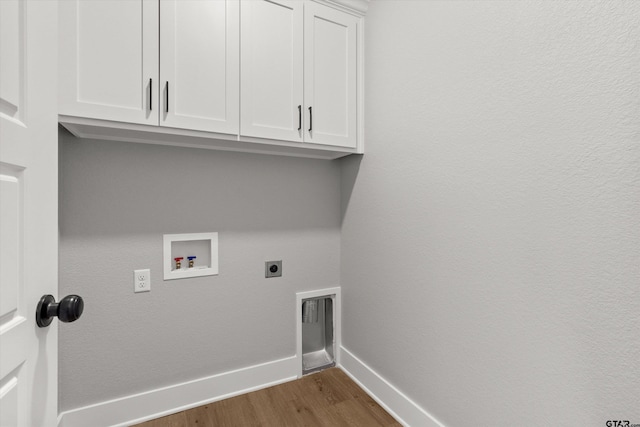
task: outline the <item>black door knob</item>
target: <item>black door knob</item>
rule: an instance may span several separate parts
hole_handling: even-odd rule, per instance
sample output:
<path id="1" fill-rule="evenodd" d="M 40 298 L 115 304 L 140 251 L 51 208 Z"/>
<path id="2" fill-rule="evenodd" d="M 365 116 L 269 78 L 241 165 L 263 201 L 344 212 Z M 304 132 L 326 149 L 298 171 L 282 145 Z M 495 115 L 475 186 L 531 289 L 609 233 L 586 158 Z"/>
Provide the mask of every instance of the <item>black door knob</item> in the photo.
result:
<path id="1" fill-rule="evenodd" d="M 82 297 L 75 295 L 69 295 L 61 299 L 59 303 L 55 303 L 55 298 L 51 295 L 44 295 L 39 302 L 36 311 L 36 322 L 39 327 L 46 327 L 50 325 L 54 317 L 58 317 L 60 321 L 67 323 L 77 320 L 82 314 L 84 307 L 84 303 Z"/>

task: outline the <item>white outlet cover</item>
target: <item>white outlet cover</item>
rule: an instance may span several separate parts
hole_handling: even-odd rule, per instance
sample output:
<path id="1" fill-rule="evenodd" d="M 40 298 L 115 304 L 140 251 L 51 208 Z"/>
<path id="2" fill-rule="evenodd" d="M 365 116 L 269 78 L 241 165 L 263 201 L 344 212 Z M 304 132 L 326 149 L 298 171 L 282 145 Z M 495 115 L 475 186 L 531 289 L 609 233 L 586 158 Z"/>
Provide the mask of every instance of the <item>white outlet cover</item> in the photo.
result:
<path id="1" fill-rule="evenodd" d="M 145 292 L 150 292 L 150 269 L 142 269 L 140 270 L 134 270 L 134 293 Z"/>

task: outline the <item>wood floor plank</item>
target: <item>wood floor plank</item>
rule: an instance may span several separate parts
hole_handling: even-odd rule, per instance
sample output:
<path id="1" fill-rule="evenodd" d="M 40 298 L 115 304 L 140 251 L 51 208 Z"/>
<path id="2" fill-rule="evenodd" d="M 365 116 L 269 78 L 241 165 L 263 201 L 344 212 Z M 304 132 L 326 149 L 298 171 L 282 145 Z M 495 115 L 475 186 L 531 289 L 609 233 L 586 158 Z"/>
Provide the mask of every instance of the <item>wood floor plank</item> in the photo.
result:
<path id="1" fill-rule="evenodd" d="M 260 426 L 262 417 L 257 414 L 249 399 L 247 394 L 244 394 L 200 407 L 195 409 L 201 409 L 200 414 L 200 418 L 206 424 L 196 424 L 199 427 L 218 426 L 223 427 L 229 426 L 229 427 L 242 425 L 251 426 Z M 189 426 L 196 426 L 192 422 Z M 189 417 L 189 410 L 186 415 Z"/>
<path id="2" fill-rule="evenodd" d="M 360 426 L 381 426 L 382 424 L 365 408 L 356 401 L 354 400 L 348 400 L 335 405 L 335 414 L 346 421 L 349 426 L 359 427 Z"/>
<path id="3" fill-rule="evenodd" d="M 286 417 L 282 415 L 286 413 L 287 403 L 286 396 L 282 396 L 278 391 L 277 386 L 250 393 L 246 395 L 249 403 L 258 416 L 262 426 L 279 425 L 286 426 L 290 425 Z"/>
<path id="4" fill-rule="evenodd" d="M 336 369 L 334 370 L 327 370 L 326 375 L 330 377 L 332 381 L 335 381 L 336 387 L 343 389 L 345 393 L 349 393 L 351 397 L 357 401 L 369 411 L 379 421 L 380 425 L 401 425 L 372 398 L 363 390 L 347 375 L 341 369 Z"/>
<path id="5" fill-rule="evenodd" d="M 185 411 L 185 415 L 187 424 L 186 425 L 198 426 L 217 425 L 216 412 L 210 409 L 208 404 L 203 406 L 197 407 L 187 411 Z"/>
<path id="6" fill-rule="evenodd" d="M 354 399 L 370 413 L 379 421 L 380 425 L 389 426 L 402 426 L 391 415 L 374 400 L 370 396 L 365 394 L 364 396 Z"/>
<path id="7" fill-rule="evenodd" d="M 335 405 L 328 406 L 324 407 L 313 406 L 313 404 L 306 401 L 306 395 L 300 399 L 305 402 L 306 402 L 307 408 L 311 408 L 315 415 L 318 422 L 313 426 L 324 427 L 349 427 L 348 422 L 339 415 L 334 409 Z"/>
<path id="8" fill-rule="evenodd" d="M 369 396 L 339 368 L 331 368 L 293 381 L 202 406 L 138 425 L 135 427 L 398 427 L 402 426 Z"/>
<path id="9" fill-rule="evenodd" d="M 327 427 L 327 420 L 322 411 L 315 407 L 307 401 L 306 401 L 304 396 L 300 396 L 300 397 L 290 402 L 290 409 L 287 413 L 286 417 L 292 427 L 302 426 L 309 427 Z"/>
<path id="10" fill-rule="evenodd" d="M 347 391 L 351 394 L 351 396 L 375 416 L 382 425 L 396 425 L 400 426 L 400 424 L 369 395 L 361 388 L 347 375 L 341 369 L 337 369 L 327 374 L 330 375 Z"/>

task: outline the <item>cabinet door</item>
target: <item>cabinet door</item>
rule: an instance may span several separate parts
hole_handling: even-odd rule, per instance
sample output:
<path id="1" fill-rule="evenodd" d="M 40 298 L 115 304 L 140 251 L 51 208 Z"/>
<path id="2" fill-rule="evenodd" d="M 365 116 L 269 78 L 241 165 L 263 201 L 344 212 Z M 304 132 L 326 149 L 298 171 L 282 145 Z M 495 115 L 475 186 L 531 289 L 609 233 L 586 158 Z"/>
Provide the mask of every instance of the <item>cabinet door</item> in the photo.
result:
<path id="1" fill-rule="evenodd" d="M 309 122 L 305 128 L 304 142 L 344 147 L 355 148 L 357 141 L 357 36 L 358 18 L 314 2 L 307 2 L 305 8 L 305 51 L 304 55 L 305 79 L 305 116 Z"/>
<path id="2" fill-rule="evenodd" d="M 135 123 L 158 124 L 158 34 L 158 0 L 134 0 L 122 1 L 100 0 L 59 1 L 60 55 L 60 73 L 59 114 Z"/>
<path id="3" fill-rule="evenodd" d="M 238 134 L 239 101 L 239 3 L 235 0 L 160 0 L 160 48 L 161 107 L 160 122 L 161 126 L 234 134 Z"/>
<path id="4" fill-rule="evenodd" d="M 292 141 L 302 141 L 303 135 L 303 66 L 303 2 L 282 0 L 243 0 L 241 6 L 241 135 L 246 136 L 259 137 Z"/>

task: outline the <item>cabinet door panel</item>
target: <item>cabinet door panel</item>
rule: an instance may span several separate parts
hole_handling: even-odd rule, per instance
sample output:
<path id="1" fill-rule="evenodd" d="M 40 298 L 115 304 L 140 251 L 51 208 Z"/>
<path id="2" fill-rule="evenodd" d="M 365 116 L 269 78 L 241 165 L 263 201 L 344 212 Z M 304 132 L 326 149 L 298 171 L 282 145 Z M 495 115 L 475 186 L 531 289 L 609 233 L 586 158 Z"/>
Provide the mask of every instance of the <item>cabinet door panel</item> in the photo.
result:
<path id="1" fill-rule="evenodd" d="M 96 0 L 88 1 L 77 0 L 59 2 L 60 22 L 60 114 L 96 118 L 134 123 L 158 124 L 157 107 L 150 102 L 156 103 L 158 99 L 158 2 L 153 0 L 136 0 L 122 1 Z"/>
<path id="2" fill-rule="evenodd" d="M 307 108 L 312 106 L 312 130 L 305 129 L 305 142 L 352 148 L 356 148 L 357 118 L 357 50 L 357 18 L 316 3 L 308 2 L 305 11 L 305 101 Z"/>
<path id="3" fill-rule="evenodd" d="M 302 141 L 302 125 L 299 121 L 299 108 L 303 108 L 302 84 L 303 72 L 303 26 L 302 1 L 288 1 L 244 0 L 241 5 L 241 135 L 295 141 Z"/>
<path id="4" fill-rule="evenodd" d="M 224 133 L 238 133 L 239 71 L 239 34 L 238 21 L 239 6 L 236 0 L 161 0 L 161 21 L 160 30 L 161 38 L 160 73 L 163 97 L 160 124 L 165 126 Z M 165 94 L 166 82 L 169 82 L 169 95 Z"/>

